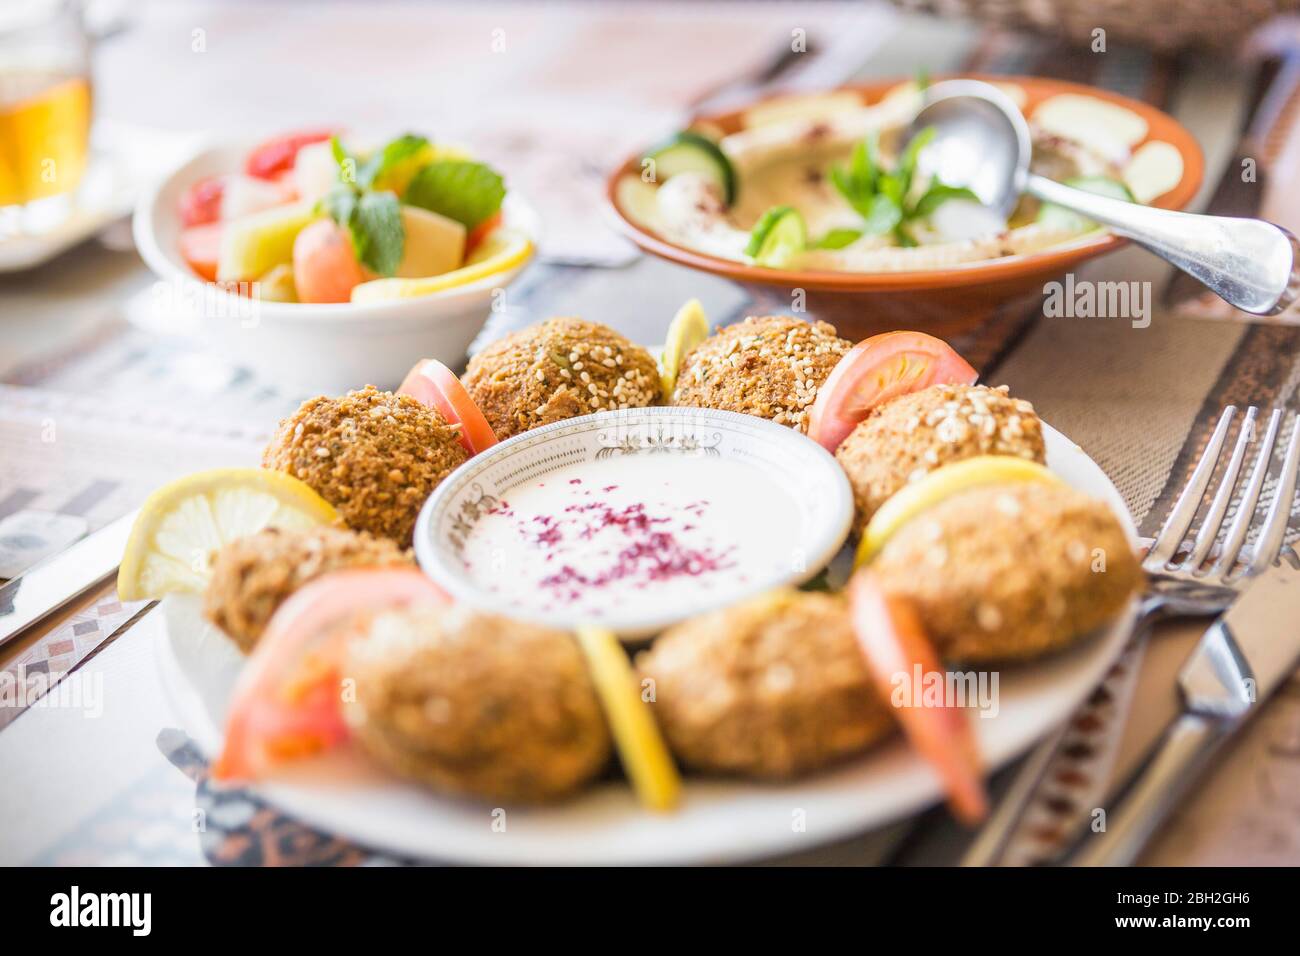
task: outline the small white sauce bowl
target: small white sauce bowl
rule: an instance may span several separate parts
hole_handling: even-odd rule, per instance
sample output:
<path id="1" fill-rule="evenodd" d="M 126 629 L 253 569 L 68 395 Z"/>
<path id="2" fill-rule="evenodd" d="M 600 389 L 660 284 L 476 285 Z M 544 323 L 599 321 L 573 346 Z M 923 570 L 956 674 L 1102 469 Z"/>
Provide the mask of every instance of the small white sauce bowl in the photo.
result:
<path id="1" fill-rule="evenodd" d="M 148 321 L 150 329 L 184 335 L 237 364 L 248 366 L 265 379 L 297 391 L 337 394 L 367 384 L 394 388 L 420 358 L 436 358 L 454 368 L 463 362 L 468 346 L 486 321 L 498 290 L 510 285 L 531 260 L 473 283 L 418 298 L 368 304 L 322 304 L 258 302 L 252 310 L 248 299 L 222 290 L 196 276 L 180 254 L 178 202 L 185 191 L 203 177 L 241 171 L 247 149 L 242 145 L 205 148 L 142 196 L 133 215 L 133 236 L 141 257 L 158 278 Z M 531 207 L 512 190 L 503 206 L 504 222 L 537 242 L 540 221 Z"/>
<path id="2" fill-rule="evenodd" d="M 719 456 L 752 468 L 786 492 L 781 501 L 766 503 L 769 508 L 784 505 L 798 510 L 798 534 L 792 550 L 798 559 L 741 582 L 719 572 L 706 592 L 702 587 L 690 601 L 657 607 L 653 611 L 615 610 L 598 622 L 629 640 L 646 638 L 687 617 L 730 604 L 779 586 L 799 584 L 816 575 L 838 552 L 850 531 L 853 515 L 852 491 L 841 467 L 822 447 L 792 429 L 760 418 L 726 411 L 673 407 L 656 407 L 594 414 L 545 426 L 514 437 L 472 458 L 446 479 L 423 506 L 415 529 L 414 546 L 421 569 L 455 598 L 472 606 L 567 630 L 586 622 L 577 610 L 557 609 L 548 612 L 504 605 L 501 590 L 488 591 L 470 574 L 461 555 L 466 538 L 483 513 L 482 499 L 508 500 L 512 491 L 548 473 L 617 456 L 654 456 L 680 463 L 682 480 L 689 483 L 696 459 Z M 762 523 L 765 514 L 757 513 L 752 520 Z"/>

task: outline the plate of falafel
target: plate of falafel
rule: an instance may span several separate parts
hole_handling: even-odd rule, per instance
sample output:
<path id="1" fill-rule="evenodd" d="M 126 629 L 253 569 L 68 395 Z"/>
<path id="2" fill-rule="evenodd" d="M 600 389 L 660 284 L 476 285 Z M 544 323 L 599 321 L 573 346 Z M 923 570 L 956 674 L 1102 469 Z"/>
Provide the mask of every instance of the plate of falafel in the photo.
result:
<path id="1" fill-rule="evenodd" d="M 784 316 L 752 317 L 715 332 L 695 302 L 672 321 L 660 358 L 603 325 L 559 317 L 510 335 L 477 354 L 461 378 L 436 361 L 420 360 L 396 393 L 367 388 L 310 400 L 278 427 L 259 468 L 200 473 L 159 489 L 143 507 L 118 574 L 122 596 L 165 598 L 154 622 L 162 683 L 185 726 L 210 756 L 215 779 L 248 786 L 309 824 L 406 857 L 481 863 L 623 864 L 739 861 L 799 851 L 914 813 L 944 798 L 962 822 L 982 818 L 986 775 L 1058 725 L 1099 683 L 1126 642 L 1140 584 L 1136 534 L 1117 490 L 1082 450 L 1038 418 L 1029 402 L 985 384 L 948 344 L 921 333 L 893 332 L 852 344 L 825 323 Z M 420 517 L 445 481 L 575 422 L 604 422 L 656 404 L 757 417 L 784 428 L 847 480 L 839 553 L 822 568 L 803 568 L 787 582 L 723 605 L 685 600 L 678 579 L 663 630 L 633 639 L 581 614 L 545 620 L 452 597 L 444 571 L 415 556 Z M 604 521 L 598 538 L 650 594 L 700 556 L 676 548 L 649 503 Z M 535 455 L 517 480 L 506 466 L 474 501 L 462 533 L 475 535 L 481 512 L 509 516 L 516 485 L 604 465 L 625 447 L 573 444 Z M 674 476 L 666 443 L 649 435 L 656 476 Z M 531 542 L 551 548 L 559 531 L 534 514 Z M 694 437 L 675 448 L 683 463 L 711 455 Z M 576 499 L 576 513 L 606 513 Z"/>

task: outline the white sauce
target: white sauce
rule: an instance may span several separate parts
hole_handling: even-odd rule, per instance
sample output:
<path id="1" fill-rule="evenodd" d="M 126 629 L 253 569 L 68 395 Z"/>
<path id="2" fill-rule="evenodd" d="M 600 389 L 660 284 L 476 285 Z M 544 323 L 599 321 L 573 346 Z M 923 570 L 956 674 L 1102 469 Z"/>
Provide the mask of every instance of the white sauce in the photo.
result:
<path id="1" fill-rule="evenodd" d="M 521 612 L 611 625 L 719 603 L 787 577 L 798 567 L 802 512 L 789 493 L 754 466 L 725 458 L 644 453 L 570 465 L 511 489 L 493 510 L 480 517 L 466 538 L 462 556 L 467 574 L 481 589 L 500 597 L 502 613 Z"/>

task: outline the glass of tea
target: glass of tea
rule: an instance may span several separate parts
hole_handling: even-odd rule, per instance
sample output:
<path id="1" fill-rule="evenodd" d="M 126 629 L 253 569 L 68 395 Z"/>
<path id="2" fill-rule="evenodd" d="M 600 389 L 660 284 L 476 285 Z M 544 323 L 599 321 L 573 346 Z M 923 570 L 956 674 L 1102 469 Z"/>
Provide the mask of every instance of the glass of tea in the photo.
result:
<path id="1" fill-rule="evenodd" d="M 90 45 L 80 0 L 4 0 L 0 5 L 0 221 L 22 221 L 22 213 L 57 197 L 66 200 L 82 181 L 88 161 L 91 116 Z"/>

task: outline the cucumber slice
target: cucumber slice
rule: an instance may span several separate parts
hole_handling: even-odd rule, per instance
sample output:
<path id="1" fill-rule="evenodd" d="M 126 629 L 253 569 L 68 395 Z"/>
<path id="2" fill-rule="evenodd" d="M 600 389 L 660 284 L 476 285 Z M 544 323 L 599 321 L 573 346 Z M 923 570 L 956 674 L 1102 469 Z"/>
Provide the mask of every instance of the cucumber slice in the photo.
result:
<path id="1" fill-rule="evenodd" d="M 807 233 L 805 223 L 800 213 L 792 206 L 777 206 L 766 211 L 751 231 L 745 254 L 757 265 L 779 268 L 786 264 L 791 256 L 807 248 Z"/>
<path id="2" fill-rule="evenodd" d="M 1118 180 L 1103 176 L 1083 176 L 1066 180 L 1064 184 L 1096 194 L 1131 202 L 1137 201 L 1126 184 Z"/>
<path id="3" fill-rule="evenodd" d="M 703 173 L 715 181 L 721 188 L 725 202 L 730 205 L 734 202 L 737 186 L 735 172 L 728 158 L 715 143 L 700 134 L 689 131 L 684 131 L 677 134 L 664 144 L 647 153 L 644 159 L 653 160 L 655 165 L 655 178 L 661 182 L 679 173 L 689 171 Z"/>
<path id="4" fill-rule="evenodd" d="M 1092 193 L 1129 202 L 1136 202 L 1135 196 L 1123 182 L 1105 176 L 1083 176 L 1066 180 L 1064 184 Z M 1082 231 L 1096 227 L 1096 223 L 1074 212 L 1051 203 L 1044 203 L 1038 212 L 1037 221 L 1051 226 L 1074 231 Z"/>

